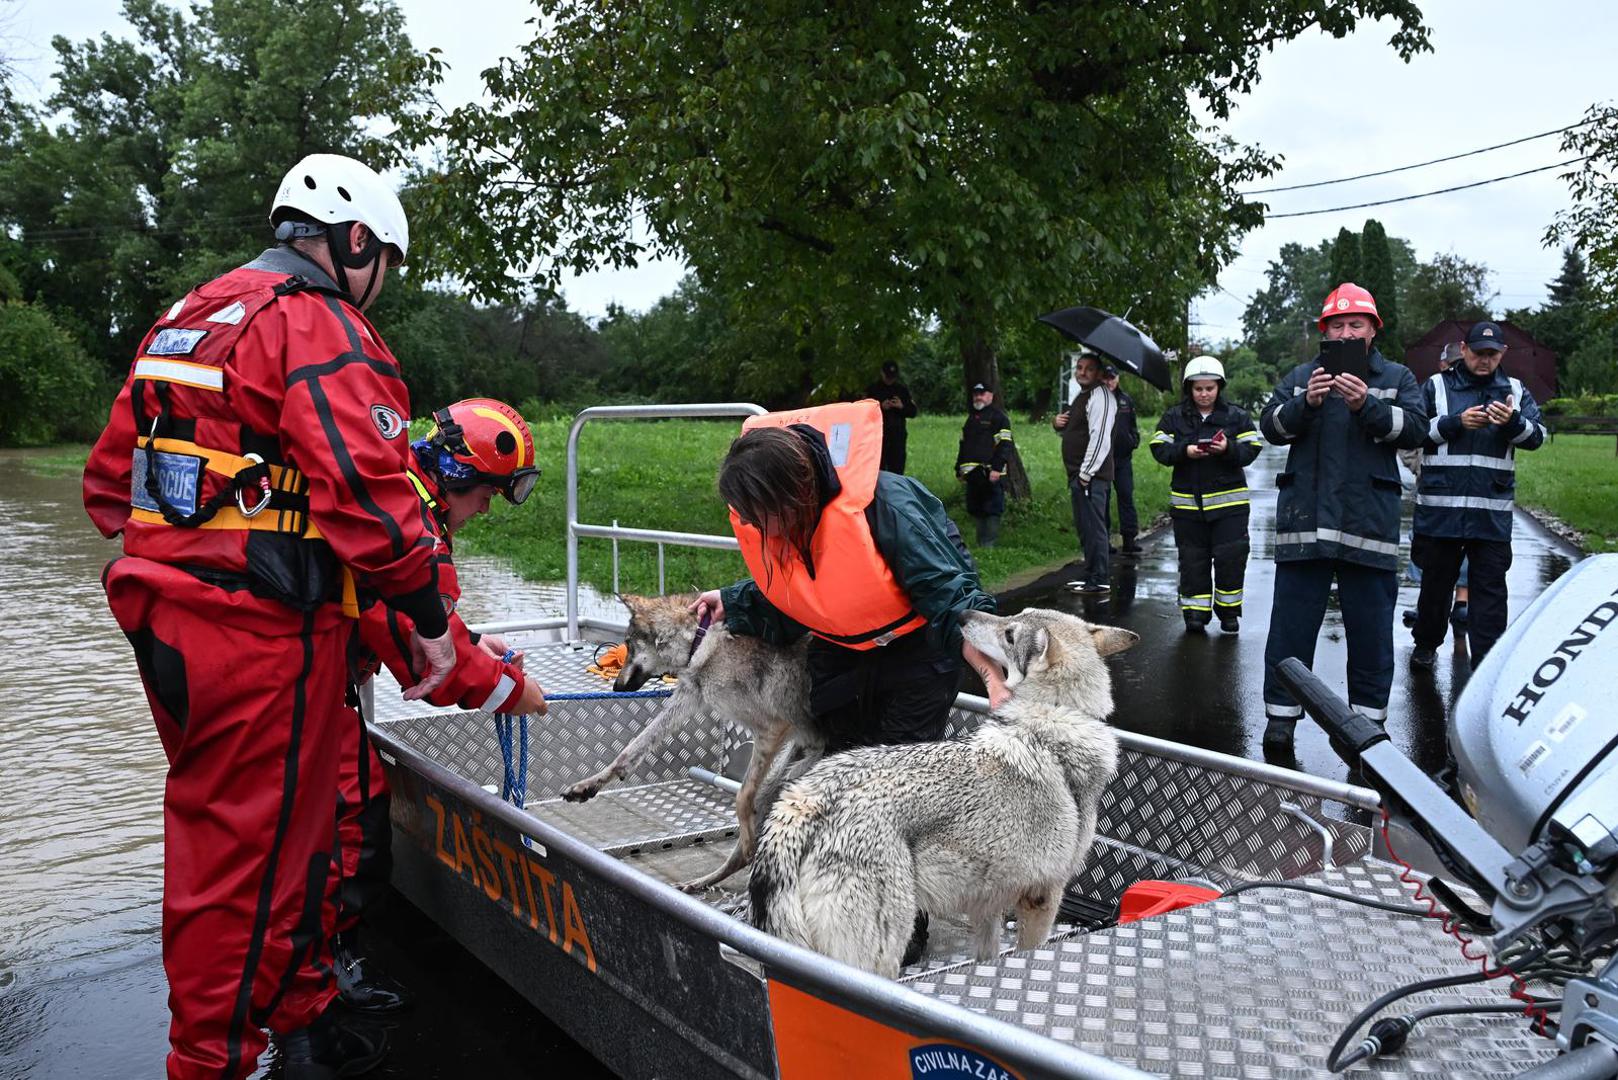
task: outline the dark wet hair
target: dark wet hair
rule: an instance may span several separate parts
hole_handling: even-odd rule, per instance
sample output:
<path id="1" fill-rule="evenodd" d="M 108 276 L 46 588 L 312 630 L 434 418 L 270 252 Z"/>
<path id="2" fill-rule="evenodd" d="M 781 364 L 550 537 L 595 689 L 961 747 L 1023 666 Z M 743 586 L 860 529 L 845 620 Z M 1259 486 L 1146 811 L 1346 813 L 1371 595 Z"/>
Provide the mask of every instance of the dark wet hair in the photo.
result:
<path id="1" fill-rule="evenodd" d="M 813 566 L 809 547 L 820 518 L 820 493 L 813 456 L 802 437 L 784 428 L 758 428 L 734 439 L 716 479 L 720 495 L 745 523 L 759 529 L 765 540 L 764 549 L 767 571 L 770 559 L 771 520 L 779 527 L 779 537 L 798 553 L 807 566 Z"/>

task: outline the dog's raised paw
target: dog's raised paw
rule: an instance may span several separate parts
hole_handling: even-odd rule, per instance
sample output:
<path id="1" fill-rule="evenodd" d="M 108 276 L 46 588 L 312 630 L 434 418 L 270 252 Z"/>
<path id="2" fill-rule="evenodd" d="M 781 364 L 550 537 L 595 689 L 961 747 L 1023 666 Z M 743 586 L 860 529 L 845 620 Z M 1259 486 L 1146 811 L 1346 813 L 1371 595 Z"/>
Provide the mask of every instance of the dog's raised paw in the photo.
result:
<path id="1" fill-rule="evenodd" d="M 563 800 L 570 802 L 586 802 L 597 794 L 602 786 L 599 782 L 587 780 L 574 784 L 562 792 Z"/>

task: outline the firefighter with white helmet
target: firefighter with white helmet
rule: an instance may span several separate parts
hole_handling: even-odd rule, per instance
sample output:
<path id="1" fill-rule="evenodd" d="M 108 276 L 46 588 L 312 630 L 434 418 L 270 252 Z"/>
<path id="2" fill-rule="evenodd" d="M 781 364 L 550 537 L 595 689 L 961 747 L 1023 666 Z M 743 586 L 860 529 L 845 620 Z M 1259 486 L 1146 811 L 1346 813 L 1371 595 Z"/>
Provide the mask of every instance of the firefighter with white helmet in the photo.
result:
<path id="1" fill-rule="evenodd" d="M 163 952 L 172 1012 L 168 1076 L 231 1078 L 253 1073 L 268 1028 L 280 1037 L 284 1074 L 289 1078 L 358 1073 L 381 1058 L 382 1043 L 335 1020 L 327 927 L 309 926 L 331 867 L 341 746 L 352 720 L 344 705 L 346 651 L 363 591 L 412 619 L 422 678 L 405 696 L 419 699 L 445 681 L 457 659 L 440 595 L 433 541 L 407 473 L 410 406 L 397 362 L 364 314 L 409 249 L 401 203 L 380 176 L 353 159 L 318 153 L 287 172 L 269 215 L 280 245 L 180 298 L 147 333 L 84 473 L 85 508 L 104 536 L 122 536 L 123 553 L 102 575 L 110 607 L 131 642 L 166 756 Z"/>
<path id="2" fill-rule="evenodd" d="M 1420 447 L 1427 433 L 1427 414 L 1420 388 L 1409 369 L 1385 358 L 1373 345 L 1382 324 L 1373 295 L 1355 283 L 1341 283 L 1325 300 L 1318 325 L 1327 341 L 1363 342 L 1364 379 L 1346 369 L 1333 375 L 1317 356 L 1297 366 L 1281 380 L 1263 411 L 1259 427 L 1267 441 L 1290 448 L 1287 463 L 1277 478 L 1275 601 L 1266 645 L 1264 698 L 1268 724 L 1263 743 L 1272 751 L 1290 746 L 1301 708 L 1275 675 L 1276 665 L 1292 656 L 1310 665 L 1333 582 L 1337 584 L 1348 654 L 1348 699 L 1354 710 L 1375 721 L 1385 721 L 1393 673 L 1392 619 L 1396 604 L 1401 492 L 1396 450 Z"/>
<path id="3" fill-rule="evenodd" d="M 1187 363 L 1182 376 L 1183 399 L 1164 413 L 1149 446 L 1158 463 L 1174 468 L 1171 481 L 1171 516 L 1179 559 L 1180 604 L 1187 632 L 1203 633 L 1216 614 L 1223 633 L 1239 633 L 1246 563 L 1249 549 L 1248 527 L 1250 500 L 1243 469 L 1261 452 L 1262 443 L 1248 412 L 1224 399 L 1226 380 L 1222 363 L 1212 356 L 1199 356 Z"/>

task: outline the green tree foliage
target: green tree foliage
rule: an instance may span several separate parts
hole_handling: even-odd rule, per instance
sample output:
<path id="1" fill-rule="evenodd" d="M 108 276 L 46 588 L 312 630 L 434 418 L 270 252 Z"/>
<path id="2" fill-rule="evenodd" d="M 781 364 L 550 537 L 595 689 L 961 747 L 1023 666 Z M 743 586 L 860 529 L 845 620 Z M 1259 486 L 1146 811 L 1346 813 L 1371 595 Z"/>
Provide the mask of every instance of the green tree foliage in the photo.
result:
<path id="1" fill-rule="evenodd" d="M 411 48 L 400 11 L 388 0 L 220 0 L 193 8 L 191 17 L 156 0 L 126 0 L 124 10 L 135 36 L 73 42 L 57 37 L 57 89 L 39 116 L 15 109 L 0 146 L 0 223 L 14 238 L 0 253 L 27 298 L 45 303 L 113 373 L 122 374 L 140 337 L 163 307 L 188 288 L 252 256 L 269 242 L 267 215 L 276 184 L 298 157 L 317 151 L 350 153 L 382 169 L 401 160 L 386 130 L 426 106 L 426 80 L 438 61 Z"/>
<path id="2" fill-rule="evenodd" d="M 465 106 L 417 136 L 442 142 L 448 166 L 427 184 L 432 264 L 495 296 L 532 281 L 553 288 L 568 270 L 632 264 L 650 252 L 682 256 L 725 302 L 729 332 L 754 346 L 766 367 L 750 378 L 764 400 L 802 400 L 827 387 L 863 381 L 879 358 L 900 354 L 919 317 L 951 334 L 958 385 L 1001 382 L 997 351 L 1039 312 L 1082 300 L 1132 315 L 1168 345 L 1181 344 L 1184 303 L 1211 280 L 1261 214 L 1237 189 L 1273 165 L 1263 154 L 1220 140 L 1193 117 L 1193 98 L 1219 119 L 1255 80 L 1264 49 L 1317 27 L 1340 37 L 1364 18 L 1391 17 L 1394 47 L 1405 57 L 1428 46 L 1419 10 L 1406 0 L 1288 3 L 1258 0 L 1208 5 L 1122 3 L 1014 6 L 971 0 L 942 6 L 905 0 L 852 7 L 748 2 L 718 6 L 671 0 L 604 5 L 587 0 L 540 0 L 540 34 L 486 76 L 492 104 Z"/>
<path id="3" fill-rule="evenodd" d="M 1378 221 L 1371 219 L 1366 222 L 1360 236 L 1361 262 L 1359 283 L 1369 290 L 1376 300 L 1383 325 L 1378 336 L 1378 346 L 1385 355 L 1396 360 L 1403 356 L 1398 290 L 1395 276 L 1392 252 L 1385 229 Z"/>
<path id="4" fill-rule="evenodd" d="M 1565 175 L 1574 206 L 1560 213 L 1545 232 L 1544 243 L 1569 245 L 1581 251 L 1588 260 L 1589 276 L 1599 295 L 1618 298 L 1618 187 L 1612 180 L 1618 173 L 1618 103 L 1596 103 L 1587 110 L 1582 124 L 1569 130 L 1562 139 L 1562 152 L 1584 158 L 1577 168 Z M 1618 322 L 1618 303 L 1604 305 L 1600 313 L 1604 321 Z"/>
<path id="5" fill-rule="evenodd" d="M 1360 283 L 1361 273 L 1361 249 L 1359 235 L 1345 227 L 1341 228 L 1331 250 L 1330 279 L 1329 285 L 1333 288 L 1343 283 L 1350 282 Z"/>
<path id="6" fill-rule="evenodd" d="M 1417 266 L 1406 290 L 1404 303 L 1407 347 L 1441 320 L 1473 321 L 1490 318 L 1490 305 L 1496 294 L 1489 284 L 1489 270 L 1484 264 L 1471 262 L 1449 251 Z"/>
<path id="7" fill-rule="evenodd" d="M 0 446 L 39 445 L 67 439 L 90 438 L 105 422 L 106 385 L 98 366 L 71 335 L 60 328 L 40 305 L 0 301 L 0 385 L 6 388 L 0 396 Z"/>

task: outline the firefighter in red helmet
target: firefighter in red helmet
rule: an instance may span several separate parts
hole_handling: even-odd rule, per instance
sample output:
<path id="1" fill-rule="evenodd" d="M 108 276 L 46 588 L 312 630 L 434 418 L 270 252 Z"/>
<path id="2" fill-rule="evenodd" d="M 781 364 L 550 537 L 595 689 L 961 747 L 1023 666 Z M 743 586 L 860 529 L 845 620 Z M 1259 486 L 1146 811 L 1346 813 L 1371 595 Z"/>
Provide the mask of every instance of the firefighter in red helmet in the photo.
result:
<path id="1" fill-rule="evenodd" d="M 408 249 L 408 227 L 399 200 L 380 176 L 358 161 L 312 154 L 287 172 L 271 208 L 278 246 L 174 302 L 146 335 L 85 470 L 85 508 L 104 536 L 122 536 L 123 553 L 102 574 L 109 605 L 131 644 L 170 767 L 165 792 L 163 951 L 172 1014 L 169 1077 L 246 1077 L 266 1044 L 263 1028 L 276 1033 L 287 1078 L 358 1072 L 381 1059 L 381 1040 L 347 1028 L 329 1008 L 336 994 L 325 950 L 331 927 L 310 926 L 331 866 L 340 740 L 350 720 L 343 698 L 355 596 L 367 589 L 413 619 L 423 678 L 406 696 L 428 695 L 450 675 L 456 654 L 442 605 L 431 537 L 406 472 L 408 399 L 397 362 L 364 314 Z"/>
<path id="2" fill-rule="evenodd" d="M 1386 721 L 1393 673 L 1392 619 L 1396 602 L 1401 492 L 1396 450 L 1420 447 L 1427 434 L 1426 405 L 1410 369 L 1383 357 L 1373 343 L 1382 324 L 1373 295 L 1354 283 L 1342 283 L 1325 299 L 1318 325 L 1327 341 L 1349 343 L 1363 364 L 1363 376 L 1345 369 L 1332 373 L 1318 357 L 1300 364 L 1282 379 L 1261 414 L 1260 431 L 1269 442 L 1289 447 L 1286 467 L 1279 473 L 1274 548 L 1276 567 L 1273 605 L 1265 655 L 1265 750 L 1285 762 L 1302 709 L 1276 675 L 1277 664 L 1291 656 L 1311 665 L 1332 586 L 1336 582 L 1347 649 L 1348 701 L 1359 714 L 1378 722 Z"/>
<path id="3" fill-rule="evenodd" d="M 516 409 L 490 398 L 462 400 L 434 413 L 434 427 L 427 437 L 413 442 L 408 475 L 433 526 L 441 597 L 456 646 L 457 662 L 452 676 L 426 698 L 432 704 L 493 713 L 542 714 L 547 710 L 538 682 L 524 675 L 523 657 L 497 636 L 472 634 L 455 611 L 461 596 L 452 556 L 452 537 L 469 519 L 487 511 L 496 492 L 515 505 L 526 501 L 539 477 L 532 431 Z M 336 873 L 330 897 L 337 914 L 332 949 L 336 978 L 343 1002 L 352 1009 L 370 1013 L 391 1013 L 410 1003 L 407 991 L 366 960 L 358 943 L 361 916 L 387 889 L 391 867 L 390 796 L 380 762 L 358 717 L 345 742 L 339 788 Z M 356 667 L 362 680 L 384 663 L 403 686 L 415 683 L 418 674 L 405 648 L 412 629 L 410 616 L 380 603 L 370 603 L 360 614 Z"/>

